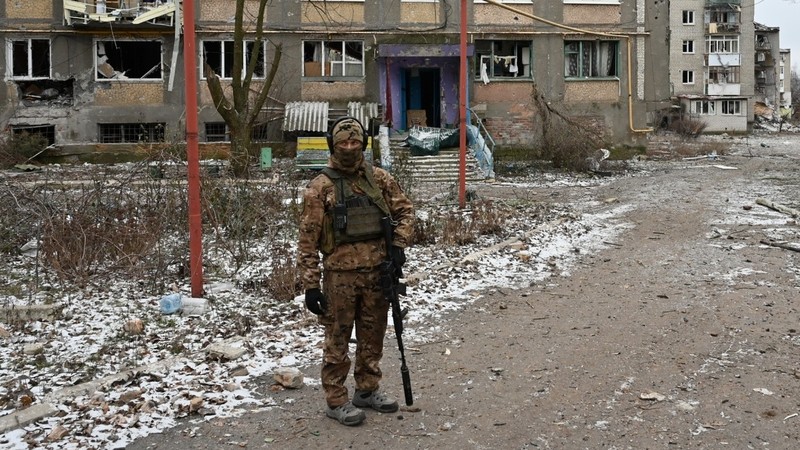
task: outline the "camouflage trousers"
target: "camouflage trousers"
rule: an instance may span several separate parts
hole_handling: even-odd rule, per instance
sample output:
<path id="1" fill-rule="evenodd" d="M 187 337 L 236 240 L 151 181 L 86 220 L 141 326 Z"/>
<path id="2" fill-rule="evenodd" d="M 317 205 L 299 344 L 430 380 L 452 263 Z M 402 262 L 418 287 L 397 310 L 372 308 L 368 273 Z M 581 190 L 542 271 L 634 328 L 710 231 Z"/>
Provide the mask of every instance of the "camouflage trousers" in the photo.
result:
<path id="1" fill-rule="evenodd" d="M 356 389 L 372 391 L 378 388 L 382 375 L 379 364 L 383 354 L 383 343 L 387 325 L 389 304 L 382 295 L 380 284 L 380 272 L 376 270 L 368 272 L 344 271 L 324 271 L 323 289 L 328 302 L 327 312 L 318 319 L 325 329 L 321 378 L 328 406 L 334 408 L 348 402 L 349 398 L 347 389 L 344 385 L 350 369 L 349 344 L 354 324 L 356 332 L 356 342 L 354 376 Z"/>

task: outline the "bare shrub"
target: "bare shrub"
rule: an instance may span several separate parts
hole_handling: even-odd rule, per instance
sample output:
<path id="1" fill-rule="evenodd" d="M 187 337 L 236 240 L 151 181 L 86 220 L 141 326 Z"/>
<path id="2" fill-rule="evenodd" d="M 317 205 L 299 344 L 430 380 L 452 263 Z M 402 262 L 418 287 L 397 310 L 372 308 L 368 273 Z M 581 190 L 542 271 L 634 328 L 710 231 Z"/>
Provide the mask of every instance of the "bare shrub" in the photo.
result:
<path id="1" fill-rule="evenodd" d="M 414 193 L 417 189 L 418 183 L 413 175 L 413 169 L 410 152 L 406 150 L 399 150 L 395 149 L 392 153 L 392 158 L 391 173 L 394 179 L 395 179 L 412 202 L 415 202 Z"/>
<path id="2" fill-rule="evenodd" d="M 509 215 L 508 211 L 502 211 L 495 207 L 494 202 L 487 200 L 475 200 L 470 204 L 470 208 L 462 211 L 450 211 L 442 218 L 441 233 L 441 238 L 436 241 L 443 245 L 463 245 L 476 242 L 478 236 L 485 235 L 502 235 L 503 228 Z"/>
<path id="3" fill-rule="evenodd" d="M 23 133 L 8 136 L 6 140 L 0 140 L 0 168 L 10 168 L 17 164 L 25 163 L 38 154 L 48 146 L 48 142 L 46 138 L 40 134 L 23 132 Z"/>
<path id="4" fill-rule="evenodd" d="M 555 120 L 551 120 L 545 128 L 542 150 L 542 156 L 552 162 L 554 167 L 578 171 L 584 171 L 588 169 L 587 159 L 602 145 L 597 137 L 582 128 L 559 117 Z"/>
<path id="5" fill-rule="evenodd" d="M 270 253 L 272 258 L 270 275 L 264 281 L 264 286 L 269 294 L 275 299 L 279 301 L 290 301 L 302 291 L 302 287 L 296 265 L 296 257 L 289 244 L 280 246 L 274 246 Z"/>
<path id="6" fill-rule="evenodd" d="M 675 132 L 684 138 L 696 138 L 703 132 L 708 125 L 705 121 L 693 118 L 679 118 L 670 122 L 670 130 Z"/>
<path id="7" fill-rule="evenodd" d="M 167 265 L 180 264 L 186 245 L 175 232 L 185 227 L 186 209 L 182 191 L 147 179 L 134 181 L 135 170 L 115 178 L 93 172 L 94 178 L 56 189 L 41 190 L 33 197 L 38 207 L 41 230 L 41 242 L 40 251 L 44 262 L 62 280 L 84 286 L 97 277 L 116 272 L 150 279 L 152 288 L 158 289 L 161 284 L 157 280 L 167 274 Z"/>
<path id="8" fill-rule="evenodd" d="M 435 217 L 427 216 L 422 218 L 417 217 L 414 223 L 414 236 L 413 241 L 415 245 L 431 245 L 436 243 L 437 239 L 437 229 L 441 226 L 441 222 Z"/>

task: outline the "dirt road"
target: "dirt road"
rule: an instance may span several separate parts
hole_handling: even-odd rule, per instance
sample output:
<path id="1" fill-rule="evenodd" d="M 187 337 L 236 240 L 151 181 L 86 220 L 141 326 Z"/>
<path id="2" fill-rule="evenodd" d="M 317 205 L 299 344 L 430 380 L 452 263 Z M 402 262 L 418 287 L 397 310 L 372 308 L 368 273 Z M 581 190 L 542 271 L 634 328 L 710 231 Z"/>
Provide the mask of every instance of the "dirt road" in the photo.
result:
<path id="1" fill-rule="evenodd" d="M 632 225 L 623 234 L 613 237 L 601 251 L 584 255 L 568 274 L 522 290 L 488 289 L 476 303 L 441 320 L 441 340 L 412 346 L 407 355 L 414 385 L 415 406 L 387 416 L 369 411 L 364 425 L 349 429 L 323 416 L 323 397 L 318 386 L 269 393 L 277 406 L 247 413 L 239 417 L 184 424 L 161 435 L 151 435 L 127 447 L 131 449 L 305 448 L 492 449 L 645 449 L 724 448 L 797 449 L 800 436 L 800 253 L 761 244 L 763 240 L 788 241 L 800 248 L 799 220 L 754 203 L 759 196 L 800 210 L 800 139 L 791 137 L 751 140 L 750 148 L 740 145 L 720 160 L 662 162 L 650 176 L 622 178 L 601 187 L 557 191 L 557 199 L 579 201 L 595 210 L 626 205 L 624 216 L 613 219 Z M 393 342 L 388 342 L 384 366 L 386 389 L 400 395 L 397 355 Z M 303 369 L 312 378 L 318 379 L 318 366 Z"/>

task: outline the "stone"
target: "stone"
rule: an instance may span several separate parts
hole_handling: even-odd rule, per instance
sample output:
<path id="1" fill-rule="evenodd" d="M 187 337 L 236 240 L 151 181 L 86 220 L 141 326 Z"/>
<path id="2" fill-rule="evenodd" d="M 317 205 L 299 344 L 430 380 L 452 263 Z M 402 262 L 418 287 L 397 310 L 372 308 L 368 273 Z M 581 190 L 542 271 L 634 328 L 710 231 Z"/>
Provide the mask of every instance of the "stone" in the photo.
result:
<path id="1" fill-rule="evenodd" d="M 295 368 L 284 367 L 274 370 L 273 377 L 276 382 L 282 386 L 292 389 L 300 389 L 304 384 L 304 380 L 302 372 Z"/>
<path id="2" fill-rule="evenodd" d="M 131 335 L 140 335 L 144 334 L 144 325 L 142 320 L 138 319 L 131 319 L 126 322 L 123 327 L 123 330 L 127 333 Z"/>
<path id="3" fill-rule="evenodd" d="M 43 353 L 44 349 L 43 344 L 39 343 L 33 343 L 27 344 L 23 347 L 23 354 L 28 355 L 37 355 Z"/>
<path id="4" fill-rule="evenodd" d="M 49 305 L 37 305 L 0 307 L 0 321 L 4 321 L 8 323 L 23 321 L 32 321 L 39 320 L 52 321 L 59 317 L 62 309 L 60 305 L 47 304 Z"/>
<path id="5" fill-rule="evenodd" d="M 247 353 L 246 349 L 240 347 L 236 347 L 229 345 L 221 343 L 215 343 L 206 347 L 206 352 L 211 355 L 220 357 L 224 359 L 231 360 L 237 359 Z"/>
<path id="6" fill-rule="evenodd" d="M 2 338 L 6 339 L 11 337 L 11 335 L 1 324 L 0 327 L 0 338 Z"/>
<path id="7" fill-rule="evenodd" d="M 69 431 L 64 427 L 60 425 L 58 425 L 51 431 L 45 439 L 48 442 L 53 442 L 61 440 L 64 436 L 68 434 Z"/>

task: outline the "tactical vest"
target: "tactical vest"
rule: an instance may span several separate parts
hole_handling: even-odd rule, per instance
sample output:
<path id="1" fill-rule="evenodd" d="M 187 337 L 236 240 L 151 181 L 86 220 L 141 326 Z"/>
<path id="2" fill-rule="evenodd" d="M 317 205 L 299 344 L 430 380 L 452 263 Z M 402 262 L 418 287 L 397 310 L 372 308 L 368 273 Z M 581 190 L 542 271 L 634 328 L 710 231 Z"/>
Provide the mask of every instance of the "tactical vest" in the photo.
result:
<path id="1" fill-rule="evenodd" d="M 375 182 L 371 166 L 367 164 L 365 168 L 365 177 L 359 177 L 356 184 L 365 194 L 357 194 L 353 192 L 348 181 L 337 171 L 328 167 L 322 169 L 322 173 L 328 177 L 333 182 L 335 194 L 335 204 L 333 209 L 325 212 L 324 234 L 321 249 L 325 253 L 331 253 L 335 247 L 343 243 L 349 243 L 381 238 L 383 234 L 380 219 L 390 214 L 388 206 L 380 189 Z"/>

